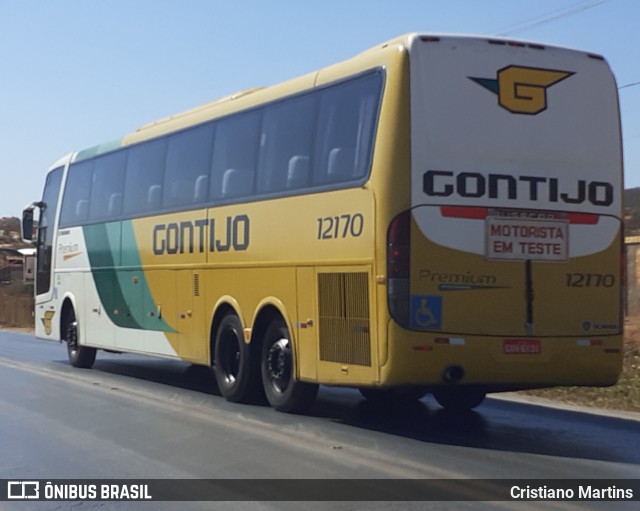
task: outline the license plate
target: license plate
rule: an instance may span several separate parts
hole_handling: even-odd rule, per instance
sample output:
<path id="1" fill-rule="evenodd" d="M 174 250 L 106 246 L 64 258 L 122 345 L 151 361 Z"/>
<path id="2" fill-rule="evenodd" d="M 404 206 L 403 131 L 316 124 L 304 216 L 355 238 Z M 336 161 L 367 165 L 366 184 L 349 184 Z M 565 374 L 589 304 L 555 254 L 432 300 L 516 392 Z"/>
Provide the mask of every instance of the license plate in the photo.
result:
<path id="1" fill-rule="evenodd" d="M 503 353 L 510 355 L 520 355 L 524 354 L 533 355 L 541 354 L 541 343 L 539 339 L 505 339 L 503 342 Z"/>

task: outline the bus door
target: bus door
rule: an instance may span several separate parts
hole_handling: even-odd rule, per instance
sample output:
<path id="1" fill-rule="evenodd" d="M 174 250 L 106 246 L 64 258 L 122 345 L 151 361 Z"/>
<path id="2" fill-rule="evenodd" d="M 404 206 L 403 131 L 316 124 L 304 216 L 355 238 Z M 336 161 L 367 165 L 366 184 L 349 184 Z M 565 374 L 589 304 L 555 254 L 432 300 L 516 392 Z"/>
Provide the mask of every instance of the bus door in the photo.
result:
<path id="1" fill-rule="evenodd" d="M 56 295 L 54 283 L 54 250 L 55 234 L 57 225 L 58 207 L 64 167 L 67 163 L 68 158 L 57 163 L 47 176 L 41 202 L 29 206 L 23 213 L 23 239 L 32 241 L 33 235 L 33 228 L 34 208 L 39 207 L 39 217 L 37 221 L 35 293 L 35 328 L 37 337 L 59 340 L 59 328 L 55 328 L 59 323 L 59 313 L 52 301 Z"/>

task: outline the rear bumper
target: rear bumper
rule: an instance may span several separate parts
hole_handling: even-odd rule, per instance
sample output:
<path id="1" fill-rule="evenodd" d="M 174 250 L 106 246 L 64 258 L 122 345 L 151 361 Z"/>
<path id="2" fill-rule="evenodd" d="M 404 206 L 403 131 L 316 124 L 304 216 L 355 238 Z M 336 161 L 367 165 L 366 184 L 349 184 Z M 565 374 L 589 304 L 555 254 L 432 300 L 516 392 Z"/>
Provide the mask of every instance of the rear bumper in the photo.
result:
<path id="1" fill-rule="evenodd" d="M 608 386 L 616 383 L 622 367 L 623 347 L 623 335 L 590 337 L 524 338 L 513 338 L 425 333 L 406 330 L 390 320 L 388 329 L 389 355 L 386 363 L 381 369 L 381 385 L 396 386 L 416 385 L 433 386 L 448 384 L 482 385 L 488 389 L 505 390 L 565 385 Z"/>

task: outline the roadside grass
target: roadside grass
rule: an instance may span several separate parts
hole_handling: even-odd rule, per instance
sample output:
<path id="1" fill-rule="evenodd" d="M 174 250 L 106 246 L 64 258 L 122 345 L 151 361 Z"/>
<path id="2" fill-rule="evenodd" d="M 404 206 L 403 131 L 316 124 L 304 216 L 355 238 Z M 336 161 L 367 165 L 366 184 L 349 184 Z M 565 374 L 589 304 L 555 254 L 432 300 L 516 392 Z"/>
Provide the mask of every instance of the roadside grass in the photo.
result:
<path id="1" fill-rule="evenodd" d="M 605 409 L 613 409 L 627 411 L 640 412 L 640 318 L 629 318 L 625 325 L 625 335 L 623 369 L 618 382 L 615 386 L 601 388 L 595 387 L 559 387 L 547 389 L 520 392 L 523 394 L 531 395 L 543 398 L 582 406 Z"/>

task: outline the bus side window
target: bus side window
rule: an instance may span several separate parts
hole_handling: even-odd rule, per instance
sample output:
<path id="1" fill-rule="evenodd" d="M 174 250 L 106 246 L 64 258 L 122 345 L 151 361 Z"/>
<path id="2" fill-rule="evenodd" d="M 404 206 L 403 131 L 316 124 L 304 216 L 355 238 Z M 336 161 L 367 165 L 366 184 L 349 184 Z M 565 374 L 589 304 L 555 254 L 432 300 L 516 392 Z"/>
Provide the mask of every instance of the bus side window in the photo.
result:
<path id="1" fill-rule="evenodd" d="M 318 123 L 317 152 L 317 164 L 314 171 L 314 185 L 346 183 L 362 179 L 368 174 L 371 161 L 376 122 L 378 115 L 382 82 L 382 75 L 379 71 L 358 77 L 352 80 L 329 87 L 321 92 L 320 113 Z"/>
<path id="2" fill-rule="evenodd" d="M 255 189 L 255 174 L 258 146 L 261 110 L 254 110 L 225 118 L 217 123 L 211 168 L 210 189 L 210 199 L 222 199 L 251 196 Z"/>
<path id="3" fill-rule="evenodd" d="M 354 178 L 355 154 L 355 150 L 352 148 L 335 148 L 330 150 L 328 161 L 327 176 L 329 182 L 336 183 L 348 181 Z"/>
<path id="4" fill-rule="evenodd" d="M 163 192 L 163 209 L 190 206 L 194 204 L 194 193 L 198 177 L 207 174 L 210 168 L 212 149 L 214 137 L 214 126 L 211 122 L 176 134 L 169 137 L 166 161 Z M 209 198 L 205 197 L 204 203 Z"/>
<path id="5" fill-rule="evenodd" d="M 62 203 L 60 226 L 65 227 L 84 224 L 88 219 L 91 189 L 93 178 L 94 160 L 85 160 L 80 162 L 72 164 L 69 170 Z"/>
<path id="6" fill-rule="evenodd" d="M 162 202 L 162 186 L 158 184 L 154 184 L 149 187 L 147 194 L 147 199 L 146 203 L 147 205 L 146 209 L 149 211 L 154 211 L 160 209 Z"/>
<path id="7" fill-rule="evenodd" d="M 281 192 L 286 190 L 303 188 L 309 183 L 303 176 L 309 168 L 316 121 L 317 99 L 317 93 L 307 93 L 307 94 L 270 105 L 265 108 L 259 170 L 257 187 L 259 193 Z"/>
<path id="8" fill-rule="evenodd" d="M 310 182 L 310 156 L 296 155 L 289 160 L 287 176 L 287 189 L 303 189 L 309 186 Z"/>
<path id="9" fill-rule="evenodd" d="M 194 201 L 197 203 L 203 203 L 208 200 L 209 186 L 209 176 L 204 174 L 197 177 L 195 182 L 194 197 Z"/>
<path id="10" fill-rule="evenodd" d="M 122 212 L 122 201 L 117 198 L 122 197 L 124 182 L 124 174 L 128 155 L 128 151 L 124 150 L 120 150 L 99 157 L 95 160 L 92 183 L 91 198 L 89 205 L 89 218 L 92 220 L 109 220 L 120 216 Z"/>
<path id="11" fill-rule="evenodd" d="M 126 171 L 123 205 L 124 214 L 133 215 L 158 211 L 162 205 L 162 188 L 160 184 L 163 180 L 167 142 L 165 138 L 149 142 L 141 143 L 130 148 Z"/>
<path id="12" fill-rule="evenodd" d="M 241 197 L 246 196 L 251 194 L 253 181 L 253 174 L 251 171 L 235 169 L 229 169 L 223 174 L 222 193 L 223 198 Z"/>
<path id="13" fill-rule="evenodd" d="M 112 193 L 109 200 L 108 213 L 108 217 L 114 217 L 120 215 L 122 210 L 123 198 L 123 193 Z"/>
<path id="14" fill-rule="evenodd" d="M 89 201 L 86 199 L 81 199 L 77 201 L 75 209 L 75 223 L 81 224 L 88 219 L 89 215 Z"/>

